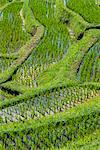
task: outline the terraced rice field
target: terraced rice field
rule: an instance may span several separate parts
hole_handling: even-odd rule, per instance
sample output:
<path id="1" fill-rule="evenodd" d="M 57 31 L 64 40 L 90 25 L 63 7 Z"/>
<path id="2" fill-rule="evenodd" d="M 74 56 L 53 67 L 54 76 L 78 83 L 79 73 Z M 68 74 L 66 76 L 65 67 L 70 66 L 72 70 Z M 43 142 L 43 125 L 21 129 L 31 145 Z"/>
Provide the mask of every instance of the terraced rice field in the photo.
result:
<path id="1" fill-rule="evenodd" d="M 100 121 L 99 123 L 100 115 L 100 14 L 100 7 L 96 0 L 82 0 L 78 1 L 74 0 L 0 0 L 0 150 L 56 150 L 84 150 L 100 150 Z"/>

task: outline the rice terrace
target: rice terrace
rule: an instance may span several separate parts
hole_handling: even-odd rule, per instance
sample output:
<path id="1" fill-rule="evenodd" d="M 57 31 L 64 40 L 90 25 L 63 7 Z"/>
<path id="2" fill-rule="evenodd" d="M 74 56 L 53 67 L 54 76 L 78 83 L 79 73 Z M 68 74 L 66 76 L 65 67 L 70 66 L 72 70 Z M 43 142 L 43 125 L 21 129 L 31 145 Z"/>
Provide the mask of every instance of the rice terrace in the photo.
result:
<path id="1" fill-rule="evenodd" d="M 0 0 L 0 150 L 100 150 L 100 0 Z"/>

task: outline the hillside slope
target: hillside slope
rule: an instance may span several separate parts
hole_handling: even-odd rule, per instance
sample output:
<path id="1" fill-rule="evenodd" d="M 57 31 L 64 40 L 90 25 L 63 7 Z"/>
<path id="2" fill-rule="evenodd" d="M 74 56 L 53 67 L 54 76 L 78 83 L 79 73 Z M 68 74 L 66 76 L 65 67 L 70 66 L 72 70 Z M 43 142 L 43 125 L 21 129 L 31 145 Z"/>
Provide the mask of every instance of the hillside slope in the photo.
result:
<path id="1" fill-rule="evenodd" d="M 99 122 L 100 106 L 100 34 L 100 7 L 96 4 L 94 0 L 81 0 L 76 2 L 76 0 L 33 0 L 22 0 L 24 1 L 17 0 L 11 1 L 2 0 L 0 3 L 0 32 L 1 36 L 0 41 L 0 113 L 0 149 L 18 149 L 27 150 L 32 149 L 36 150 L 49 149 L 74 149 L 90 149 L 97 150 L 100 146 L 100 126 Z"/>

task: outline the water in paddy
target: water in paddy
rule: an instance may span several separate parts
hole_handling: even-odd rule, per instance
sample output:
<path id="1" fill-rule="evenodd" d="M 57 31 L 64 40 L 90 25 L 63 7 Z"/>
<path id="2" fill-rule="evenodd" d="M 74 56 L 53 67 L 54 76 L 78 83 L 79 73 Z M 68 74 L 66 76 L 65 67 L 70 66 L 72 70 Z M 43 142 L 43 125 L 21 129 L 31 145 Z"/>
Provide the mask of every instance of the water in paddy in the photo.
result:
<path id="1" fill-rule="evenodd" d="M 3 21 L 3 13 L 4 12 L 0 11 L 0 21 Z"/>
<path id="2" fill-rule="evenodd" d="M 64 6 L 66 6 L 69 0 L 63 0 Z"/>
<path id="3" fill-rule="evenodd" d="M 67 4 L 66 0 L 63 0 L 64 6 L 66 6 L 66 2 Z"/>

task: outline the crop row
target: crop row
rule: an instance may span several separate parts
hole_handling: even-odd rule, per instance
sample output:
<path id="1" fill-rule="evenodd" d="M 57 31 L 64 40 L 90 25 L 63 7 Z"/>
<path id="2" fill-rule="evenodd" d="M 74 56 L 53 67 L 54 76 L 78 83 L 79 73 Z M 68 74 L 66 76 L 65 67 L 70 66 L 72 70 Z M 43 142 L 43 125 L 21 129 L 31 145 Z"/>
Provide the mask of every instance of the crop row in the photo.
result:
<path id="1" fill-rule="evenodd" d="M 0 111 L 1 119 L 1 123 L 5 123 L 12 122 L 21 121 L 26 119 L 35 118 L 33 119 L 39 118 L 41 117 L 50 115 L 58 112 L 63 111 L 76 105 L 79 103 L 83 103 L 85 101 L 89 99 L 95 95 L 96 95 L 96 91 L 94 90 L 90 90 L 89 88 L 77 87 L 72 87 L 66 88 L 68 87 L 63 87 L 61 88 L 56 88 L 52 90 L 41 93 L 37 95 L 33 98 L 29 99 L 28 101 L 19 103 L 20 104 L 15 104 L 14 106 L 10 106 L 1 110 Z"/>
<path id="2" fill-rule="evenodd" d="M 0 49 L 1 53 L 8 53 L 8 54 L 13 52 L 17 52 L 20 48 L 21 47 L 23 46 L 28 39 L 30 39 L 30 35 L 26 32 L 22 30 L 22 22 L 20 14 L 20 11 L 22 7 L 22 3 L 20 2 L 17 2 L 13 3 L 9 5 L 0 12 Z"/>
<path id="3" fill-rule="evenodd" d="M 41 1 L 30 1 L 30 7 L 32 7 L 33 12 L 36 19 L 37 19 L 46 27 L 45 29 L 44 38 L 36 49 L 34 49 L 31 55 L 19 69 L 17 72 L 17 73 L 13 78 L 14 81 L 17 81 L 22 84 L 32 87 L 36 87 L 36 81 L 38 77 L 43 71 L 44 70 L 48 68 L 52 63 L 55 63 L 62 59 L 66 54 L 68 50 L 70 42 L 69 43 L 67 27 L 60 22 L 59 21 L 55 15 L 55 19 L 52 19 L 52 13 L 54 12 L 53 9 L 54 9 L 56 4 L 54 0 L 52 1 L 48 1 L 42 0 L 44 1 L 39 0 Z M 46 13 L 48 10 L 49 17 L 46 17 Z M 42 14 L 41 12 L 42 10 Z"/>
<path id="4" fill-rule="evenodd" d="M 90 49 L 89 50 L 87 54 L 85 56 L 80 67 L 80 69 L 78 75 L 79 79 L 82 81 L 90 81 L 94 82 L 92 81 L 99 82 L 100 80 L 100 59 L 99 61 L 100 53 L 99 51 L 100 47 L 99 43 L 100 43 L 100 42 L 97 43 Z"/>
<path id="5" fill-rule="evenodd" d="M 71 112 L 71 110 L 67 115 L 67 111 L 66 113 L 60 113 L 56 115 L 53 117 L 49 117 L 45 118 L 35 121 L 30 120 L 29 122 L 24 122 L 23 124 L 19 123 L 15 124 L 9 124 L 9 127 L 4 126 L 4 128 L 2 125 L 0 136 L 0 142 L 4 148 L 9 149 L 17 148 L 18 149 L 35 149 L 33 150 L 40 149 L 49 149 L 53 147 L 55 148 L 59 148 L 69 143 L 73 140 L 73 141 L 80 137 L 82 138 L 83 137 L 87 134 L 88 134 L 96 130 L 97 129 L 99 129 L 99 118 L 100 112 L 98 107 L 97 102 L 92 105 L 91 107 L 91 103 L 87 105 L 84 104 L 83 106 L 78 108 L 78 107 Z"/>

